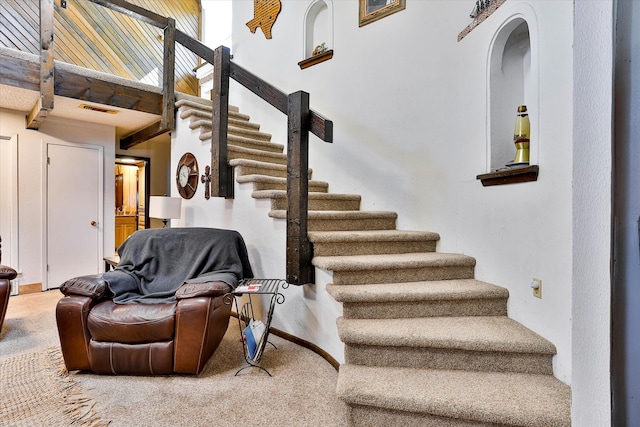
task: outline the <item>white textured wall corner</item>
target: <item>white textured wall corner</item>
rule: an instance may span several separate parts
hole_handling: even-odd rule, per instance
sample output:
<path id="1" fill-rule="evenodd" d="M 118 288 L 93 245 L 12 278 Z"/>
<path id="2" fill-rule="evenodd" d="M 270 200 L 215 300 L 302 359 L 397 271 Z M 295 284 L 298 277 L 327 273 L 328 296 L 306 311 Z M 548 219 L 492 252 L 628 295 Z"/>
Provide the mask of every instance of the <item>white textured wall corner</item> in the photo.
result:
<path id="1" fill-rule="evenodd" d="M 233 19 L 234 61 L 288 93 L 303 89 L 310 93 L 311 108 L 334 121 L 334 144 L 323 143 L 313 136 L 310 142 L 310 164 L 316 179 L 329 181 L 330 191 L 362 194 L 362 209 L 399 212 L 398 228 L 440 232 L 439 251 L 458 252 L 477 257 L 476 277 L 506 287 L 510 290 L 509 315 L 556 344 L 555 374 L 564 382 L 571 383 L 572 189 L 573 1 L 508 1 L 459 43 L 455 37 L 469 23 L 467 2 L 408 2 L 407 9 L 361 28 L 357 27 L 358 2 L 333 2 L 335 50 L 333 59 L 301 71 L 298 66 L 302 23 L 310 2 L 285 0 L 270 41 L 251 34 L 243 24 L 252 16 L 251 2 L 234 2 Z M 486 171 L 487 99 L 487 58 L 492 38 L 506 19 L 512 15 L 535 16 L 534 36 L 537 52 L 539 110 L 536 141 L 541 172 L 538 182 L 484 189 L 475 176 Z M 277 142 L 286 142 L 286 118 L 245 90 L 232 86 L 232 101 L 264 126 Z M 533 299 L 528 285 L 533 277 L 540 277 L 546 285 L 542 300 Z"/>

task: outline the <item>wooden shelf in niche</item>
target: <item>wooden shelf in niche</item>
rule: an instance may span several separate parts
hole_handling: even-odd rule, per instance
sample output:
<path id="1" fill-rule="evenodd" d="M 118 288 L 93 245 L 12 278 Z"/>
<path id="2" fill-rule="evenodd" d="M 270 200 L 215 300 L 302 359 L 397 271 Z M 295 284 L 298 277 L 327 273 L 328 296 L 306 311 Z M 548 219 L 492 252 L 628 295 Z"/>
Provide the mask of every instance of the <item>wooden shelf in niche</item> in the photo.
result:
<path id="1" fill-rule="evenodd" d="M 333 54 L 333 50 L 331 49 L 322 53 L 303 60 L 298 63 L 301 69 L 304 69 L 317 64 L 323 62 L 332 58 Z"/>
<path id="2" fill-rule="evenodd" d="M 502 170 L 484 174 L 477 175 L 476 179 L 481 180 L 483 186 L 503 185 L 526 182 L 537 181 L 539 170 L 539 165 L 531 165 L 525 167 Z"/>
<path id="3" fill-rule="evenodd" d="M 479 25 L 498 9 L 506 0 L 492 0 L 491 4 L 488 8 L 481 12 L 473 19 L 472 23 L 467 26 L 464 30 L 459 33 L 457 40 L 459 42 L 475 28 Z"/>

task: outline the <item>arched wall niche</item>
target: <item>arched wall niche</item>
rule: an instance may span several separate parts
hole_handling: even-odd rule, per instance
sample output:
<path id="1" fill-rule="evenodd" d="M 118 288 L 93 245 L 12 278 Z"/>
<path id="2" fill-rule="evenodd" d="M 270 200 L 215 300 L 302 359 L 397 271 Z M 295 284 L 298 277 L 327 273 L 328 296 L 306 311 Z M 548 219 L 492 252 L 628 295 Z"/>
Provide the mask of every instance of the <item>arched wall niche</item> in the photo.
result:
<path id="1" fill-rule="evenodd" d="M 513 135 L 517 106 L 526 104 L 531 124 L 530 165 L 538 164 L 539 143 L 538 136 L 538 70 L 537 39 L 535 17 L 532 11 L 525 14 L 519 13 L 508 17 L 496 32 L 489 49 L 487 79 L 488 99 L 487 162 L 489 172 L 500 169 L 514 160 L 515 150 Z"/>
<path id="2" fill-rule="evenodd" d="M 312 57 L 314 49 L 319 45 L 324 43 L 327 50 L 333 49 L 334 42 L 333 39 L 333 15 L 332 0 L 315 0 L 310 3 L 305 14 L 303 33 L 303 58 L 308 58 Z"/>

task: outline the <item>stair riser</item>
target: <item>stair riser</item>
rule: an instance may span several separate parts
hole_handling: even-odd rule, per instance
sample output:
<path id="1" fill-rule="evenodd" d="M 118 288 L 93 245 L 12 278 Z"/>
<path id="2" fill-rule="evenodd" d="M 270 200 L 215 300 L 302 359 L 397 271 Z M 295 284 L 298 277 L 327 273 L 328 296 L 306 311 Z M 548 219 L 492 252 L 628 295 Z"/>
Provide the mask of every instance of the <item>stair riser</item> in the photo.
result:
<path id="1" fill-rule="evenodd" d="M 345 363 L 355 365 L 399 367 L 422 369 L 462 370 L 488 372 L 512 372 L 534 374 L 553 375 L 552 355 L 542 354 L 535 354 L 461 350 L 420 347 L 368 346 L 366 345 L 345 343 Z"/>
<path id="2" fill-rule="evenodd" d="M 233 145 L 234 146 L 246 148 L 248 149 L 259 150 L 270 153 L 275 153 L 282 154 L 282 149 L 278 146 L 271 146 L 259 141 L 243 138 L 232 138 L 232 137 L 228 139 L 227 144 L 229 146 Z M 200 134 L 200 141 L 211 141 L 211 133 Z"/>
<path id="3" fill-rule="evenodd" d="M 237 127 L 238 128 L 229 128 L 228 132 L 234 135 L 242 137 L 247 138 L 253 139 L 261 141 L 267 141 L 267 142 L 271 140 L 271 134 L 268 134 L 260 132 Z"/>
<path id="4" fill-rule="evenodd" d="M 358 242 L 351 241 L 347 242 L 320 242 L 314 243 L 314 256 L 341 256 L 346 254 L 353 255 L 365 255 L 406 253 L 434 252 L 436 248 L 436 241 L 405 241 L 383 242 Z"/>
<path id="5" fill-rule="evenodd" d="M 264 141 L 260 141 L 239 136 L 229 133 L 228 138 L 228 144 L 231 144 L 248 148 L 253 149 L 269 152 L 282 154 L 284 149 L 282 145 L 274 143 Z"/>
<path id="6" fill-rule="evenodd" d="M 227 146 L 231 147 L 235 146 L 249 149 L 258 150 L 265 153 L 264 159 L 262 153 L 246 154 L 237 157 L 244 159 L 269 162 L 273 163 L 273 158 L 278 158 L 278 164 L 287 164 L 286 157 L 281 146 L 270 142 L 253 139 L 240 135 L 234 135 L 239 138 L 229 138 Z M 200 141 L 211 143 L 212 136 L 212 132 L 201 132 L 198 137 Z"/>
<path id="7" fill-rule="evenodd" d="M 237 166 L 235 169 L 237 176 L 254 175 L 259 175 L 275 177 L 282 178 L 286 178 L 286 169 L 277 169 L 265 168 L 257 166 L 245 165 Z"/>
<path id="8" fill-rule="evenodd" d="M 271 135 L 269 134 L 262 133 L 253 129 L 237 126 L 230 126 L 228 129 L 228 135 L 232 135 L 238 137 L 258 141 L 263 143 L 267 143 L 271 141 Z M 210 135 L 212 131 L 212 126 L 208 123 L 205 122 L 200 119 L 195 121 L 190 124 L 190 129 L 199 129 L 202 135 Z M 284 148 L 279 148 L 278 151 L 282 152 Z M 210 137 L 203 139 L 202 140 L 210 139 Z"/>
<path id="9" fill-rule="evenodd" d="M 181 109 L 180 118 L 183 119 L 199 120 L 212 121 L 212 115 L 211 111 L 199 110 L 195 109 L 187 108 L 182 110 Z M 229 116 L 230 120 L 236 121 L 239 123 L 249 123 L 249 116 L 235 111 L 229 110 Z"/>
<path id="10" fill-rule="evenodd" d="M 435 266 L 433 267 L 409 268 L 382 270 L 333 271 L 333 282 L 336 285 L 367 284 L 409 282 L 435 280 L 466 279 L 473 278 L 474 272 L 474 266 Z"/>
<path id="11" fill-rule="evenodd" d="M 278 156 L 268 156 L 261 153 L 255 153 L 237 152 L 233 150 L 233 146 L 229 146 L 228 155 L 228 159 L 242 159 L 258 161 L 275 164 L 283 165 L 287 165 L 287 160 L 285 156 L 280 157 Z M 286 170 L 285 172 L 285 178 L 286 176 Z"/>
<path id="12" fill-rule="evenodd" d="M 391 230 L 395 229 L 396 223 L 396 218 L 383 218 L 349 219 L 325 219 L 309 218 L 308 223 L 308 231 L 336 231 L 359 230 Z"/>
<path id="13" fill-rule="evenodd" d="M 405 318 L 438 317 L 481 316 L 507 316 L 507 299 L 477 299 L 475 300 L 443 300 L 390 302 L 378 303 L 355 303 L 343 302 L 343 317 L 349 319 L 382 319 Z"/>
<path id="14" fill-rule="evenodd" d="M 190 121 L 190 128 L 194 129 L 200 127 L 210 132 L 212 127 L 211 117 L 191 116 Z M 255 132 L 259 131 L 260 125 L 243 120 L 233 119 L 230 118 L 228 123 L 230 127 L 243 129 Z"/>
<path id="15" fill-rule="evenodd" d="M 368 406 L 352 404 L 347 404 L 347 422 L 350 427 L 370 427 L 374 426 L 395 427 L 499 427 L 496 425 L 458 419 L 440 417 L 424 413 L 407 412 L 390 409 Z"/>
<path id="16" fill-rule="evenodd" d="M 308 210 L 315 211 L 348 211 L 359 210 L 360 206 L 360 201 L 358 200 L 353 201 L 349 200 L 314 199 L 310 197 L 308 201 Z M 275 199 L 271 199 L 271 208 L 274 210 L 286 210 L 288 206 L 286 198 L 277 198 Z"/>
<path id="17" fill-rule="evenodd" d="M 282 190 L 286 191 L 286 182 L 253 182 L 253 191 L 272 190 Z M 308 186 L 310 192 L 315 192 L 328 193 L 328 185 L 321 183 L 316 184 L 312 182 L 309 182 L 309 188 Z"/>

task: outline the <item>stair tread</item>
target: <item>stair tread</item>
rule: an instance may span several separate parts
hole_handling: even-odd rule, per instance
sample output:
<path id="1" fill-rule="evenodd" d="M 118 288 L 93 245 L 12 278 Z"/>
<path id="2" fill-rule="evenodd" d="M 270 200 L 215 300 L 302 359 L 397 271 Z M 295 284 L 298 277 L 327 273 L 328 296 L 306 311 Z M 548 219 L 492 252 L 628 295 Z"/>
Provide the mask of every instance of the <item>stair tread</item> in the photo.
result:
<path id="1" fill-rule="evenodd" d="M 266 175 L 252 174 L 250 175 L 243 175 L 237 177 L 237 181 L 241 183 L 250 183 L 254 182 L 267 183 L 286 183 L 288 178 L 270 176 Z M 320 186 L 328 187 L 328 183 L 325 181 L 309 180 L 309 184 Z"/>
<path id="2" fill-rule="evenodd" d="M 515 373 L 458 371 L 385 367 L 371 367 L 346 364 L 340 367 L 337 389 L 338 397 L 350 404 L 373 406 L 394 410 L 430 414 L 436 416 L 489 423 L 523 426 L 543 426 L 550 427 L 571 425 L 571 393 L 569 387 L 550 375 Z"/>
<path id="3" fill-rule="evenodd" d="M 271 162 L 264 162 L 255 160 L 240 158 L 234 159 L 229 159 L 229 164 L 232 166 L 249 166 L 261 168 L 278 170 L 282 170 L 286 172 L 287 167 L 286 165 L 270 163 Z"/>
<path id="4" fill-rule="evenodd" d="M 312 263 L 317 267 L 327 270 L 334 271 L 350 271 L 380 269 L 389 269 L 400 270 L 410 268 L 435 267 L 466 266 L 475 266 L 475 258 L 463 254 L 430 252 L 421 252 L 417 253 L 386 254 L 343 256 L 320 256 L 312 258 Z"/>
<path id="5" fill-rule="evenodd" d="M 308 215 L 309 219 L 353 219 L 376 218 L 397 218 L 397 213 L 386 211 L 313 211 L 309 210 Z M 286 219 L 286 210 L 273 210 L 268 214 L 271 218 Z"/>
<path id="6" fill-rule="evenodd" d="M 267 151 L 248 148 L 238 146 L 229 144 L 228 147 L 228 151 L 230 152 L 232 151 L 237 153 L 250 154 L 257 155 L 266 158 L 273 158 L 286 161 L 287 155 L 283 153 L 273 152 L 267 152 Z"/>
<path id="7" fill-rule="evenodd" d="M 203 98 L 190 96 L 189 99 L 178 99 L 175 104 L 176 107 L 181 108 L 187 108 L 195 110 L 195 111 L 208 112 L 209 116 L 211 116 L 212 108 L 212 101 Z M 239 113 L 239 109 L 237 106 L 229 105 L 229 111 L 245 117 L 248 119 L 249 116 Z M 181 97 L 186 98 L 184 94 L 182 94 Z"/>
<path id="8" fill-rule="evenodd" d="M 244 144 L 258 146 L 267 151 L 283 153 L 284 149 L 284 145 L 270 141 L 252 139 L 244 136 L 240 136 L 228 133 L 228 144 Z M 210 139 L 210 137 L 206 139 Z"/>
<path id="9" fill-rule="evenodd" d="M 244 136 L 245 138 L 253 140 L 257 142 L 271 142 L 271 135 L 264 133 L 236 127 L 237 128 L 231 128 L 230 126 L 228 134 L 238 136 Z M 212 138 L 212 130 L 205 131 L 201 131 L 199 139 L 202 141 L 206 141 Z"/>
<path id="10" fill-rule="evenodd" d="M 408 241 L 439 240 L 440 237 L 438 233 L 421 231 L 399 230 L 354 230 L 352 231 L 313 231 L 308 233 L 310 241 L 314 243 L 341 242 L 353 242 Z"/>
<path id="11" fill-rule="evenodd" d="M 443 280 L 412 282 L 356 285 L 327 285 L 327 290 L 333 298 L 340 302 L 393 302 L 459 300 L 464 299 L 507 298 L 509 294 L 507 289 L 502 287 L 472 279 L 456 279 L 452 280 Z"/>
<path id="12" fill-rule="evenodd" d="M 338 329 L 341 340 L 347 344 L 356 344 L 395 347 L 427 347 L 473 351 L 482 351 L 555 354 L 556 350 L 554 345 L 539 335 L 515 321 L 505 316 L 466 316 L 462 317 L 430 317 L 407 319 L 338 319 Z"/>
<path id="13" fill-rule="evenodd" d="M 339 200 L 361 200 L 361 195 L 349 194 L 328 193 L 314 192 L 309 192 L 308 195 L 309 199 L 318 199 L 322 200 L 326 199 Z M 258 190 L 252 192 L 252 197 L 260 199 L 270 198 L 277 199 L 286 199 L 287 195 L 287 190 Z"/>
<path id="14" fill-rule="evenodd" d="M 230 131 L 235 128 L 250 129 L 255 131 L 259 131 L 261 125 L 239 118 L 228 118 L 228 127 Z M 209 132 L 212 127 L 212 121 L 210 113 L 208 118 L 198 114 L 193 117 L 189 125 L 190 128 L 193 129 L 200 127 L 208 129 Z M 189 116 L 188 114 L 185 115 Z"/>

